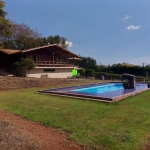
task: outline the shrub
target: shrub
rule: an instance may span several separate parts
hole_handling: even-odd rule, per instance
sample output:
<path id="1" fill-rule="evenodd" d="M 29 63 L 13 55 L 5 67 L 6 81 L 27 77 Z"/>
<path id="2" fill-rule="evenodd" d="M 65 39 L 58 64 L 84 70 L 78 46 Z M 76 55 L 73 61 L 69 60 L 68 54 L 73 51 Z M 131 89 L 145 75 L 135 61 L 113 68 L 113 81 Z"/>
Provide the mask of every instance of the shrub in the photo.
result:
<path id="1" fill-rule="evenodd" d="M 104 72 L 96 72 L 95 75 L 95 79 L 101 79 L 102 74 L 105 78 L 105 80 L 121 80 L 122 79 L 122 75 L 116 74 L 112 74 Z M 150 79 L 148 77 L 136 76 L 136 80 L 137 82 L 142 81 L 142 82 L 147 81 Z"/>
<path id="2" fill-rule="evenodd" d="M 85 77 L 94 77 L 95 75 L 95 71 L 92 69 L 86 69 L 85 73 Z"/>
<path id="3" fill-rule="evenodd" d="M 78 74 L 79 73 L 81 77 L 85 77 L 85 73 L 86 69 L 82 68 L 83 69 L 78 70 Z"/>
<path id="4" fill-rule="evenodd" d="M 30 70 L 34 68 L 35 66 L 34 61 L 32 59 L 28 58 L 26 59 L 22 59 L 20 63 L 21 63 L 22 67 L 25 67 L 28 71 L 28 76 L 30 71 Z"/>
<path id="5" fill-rule="evenodd" d="M 15 69 L 15 75 L 18 76 L 26 77 L 27 72 L 28 70 L 28 76 L 30 71 L 30 70 L 34 68 L 35 66 L 34 61 L 32 59 L 28 58 L 26 59 L 21 59 L 21 61 L 19 62 L 14 63 Z"/>
<path id="6" fill-rule="evenodd" d="M 95 79 L 101 79 L 102 74 L 103 75 L 106 81 L 107 80 L 121 80 L 122 75 L 114 74 L 107 73 L 103 72 L 96 72 L 95 75 Z"/>

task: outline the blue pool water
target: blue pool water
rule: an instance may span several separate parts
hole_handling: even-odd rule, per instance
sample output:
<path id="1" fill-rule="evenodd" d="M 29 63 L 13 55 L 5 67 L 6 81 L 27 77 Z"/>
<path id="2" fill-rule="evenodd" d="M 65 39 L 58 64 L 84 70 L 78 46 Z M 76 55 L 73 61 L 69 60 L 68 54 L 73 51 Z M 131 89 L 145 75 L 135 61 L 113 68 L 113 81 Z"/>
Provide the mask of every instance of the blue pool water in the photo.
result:
<path id="1" fill-rule="evenodd" d="M 63 96 L 65 95 L 71 97 L 69 96 L 85 98 L 91 100 L 96 100 L 100 101 L 103 100 L 111 102 L 113 101 L 117 101 L 127 97 L 130 96 L 140 93 L 144 91 L 148 90 L 148 88 L 147 84 L 141 83 L 136 84 L 136 87 L 133 89 L 124 89 L 122 83 L 118 83 L 112 82 L 114 83 L 101 83 L 85 85 L 78 86 L 64 87 L 62 88 L 50 89 L 38 91 L 41 93 L 45 93 L 59 95 Z M 125 95 L 127 96 L 124 96 Z"/>
<path id="2" fill-rule="evenodd" d="M 119 90 L 123 90 L 124 88 L 122 83 L 117 83 L 113 84 L 110 84 L 97 86 L 91 87 L 83 88 L 72 90 L 71 91 L 77 92 L 92 93 L 99 94 L 103 93 L 116 91 Z M 136 84 L 136 87 L 140 86 L 140 84 Z"/>

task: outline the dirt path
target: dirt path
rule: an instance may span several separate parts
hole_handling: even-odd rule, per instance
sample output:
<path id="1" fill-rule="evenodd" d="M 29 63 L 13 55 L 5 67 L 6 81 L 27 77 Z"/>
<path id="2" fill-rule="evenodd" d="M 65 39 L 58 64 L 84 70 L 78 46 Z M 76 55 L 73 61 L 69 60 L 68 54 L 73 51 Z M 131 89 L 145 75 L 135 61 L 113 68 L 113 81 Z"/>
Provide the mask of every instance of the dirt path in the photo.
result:
<path id="1" fill-rule="evenodd" d="M 2 110 L 0 110 L 0 150 L 9 150 L 7 149 L 16 150 L 80 150 L 84 149 L 80 146 L 67 139 L 65 134 L 58 131 L 49 127 L 46 127 L 37 123 L 35 123 L 29 120 L 24 119 L 19 116 L 12 114 Z"/>
<path id="2" fill-rule="evenodd" d="M 83 149 L 82 147 L 68 140 L 65 134 L 61 133 L 57 130 L 47 127 L 41 125 L 12 114 L 2 110 L 0 110 L 0 150 L 31 150 L 79 150 Z M 66 85 L 66 86 L 71 83 L 75 83 L 84 84 L 91 82 L 93 82 L 93 80 L 71 80 L 63 79 L 43 78 L 44 79 L 28 78 L 8 77 L 0 76 L 0 90 L 16 89 L 25 88 L 39 87 L 57 85 Z"/>

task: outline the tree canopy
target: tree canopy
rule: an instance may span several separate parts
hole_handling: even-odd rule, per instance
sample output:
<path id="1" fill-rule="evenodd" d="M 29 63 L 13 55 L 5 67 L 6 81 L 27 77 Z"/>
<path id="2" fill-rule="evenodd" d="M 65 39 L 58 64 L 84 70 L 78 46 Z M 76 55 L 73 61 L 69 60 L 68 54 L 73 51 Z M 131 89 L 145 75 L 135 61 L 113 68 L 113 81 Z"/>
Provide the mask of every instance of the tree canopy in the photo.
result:
<path id="1" fill-rule="evenodd" d="M 35 30 L 31 29 L 29 26 L 24 23 L 20 24 L 16 23 L 12 23 L 11 32 L 7 38 L 4 39 L 2 43 L 4 48 L 11 49 L 16 49 L 23 50 L 32 48 L 46 45 L 51 44 L 57 44 L 63 47 L 63 48 L 67 48 L 69 46 L 66 43 L 66 38 L 62 37 L 59 35 L 51 36 L 51 35 L 47 37 L 43 37 L 41 33 L 39 33 Z"/>
<path id="2" fill-rule="evenodd" d="M 49 44 L 57 44 L 63 47 L 63 48 L 67 48 L 68 46 L 66 43 L 66 38 L 62 37 L 61 37 L 58 35 L 54 36 L 48 36 L 46 39 Z"/>
<path id="3" fill-rule="evenodd" d="M 9 49 L 16 49 L 23 50 L 45 45 L 50 44 L 57 44 L 63 47 L 63 48 L 67 48 L 68 46 L 66 42 L 68 40 L 64 37 L 59 36 L 61 35 L 56 35 L 54 36 L 50 35 L 47 37 L 41 36 L 43 35 L 36 30 L 32 29 L 27 25 L 24 23 L 20 23 L 22 24 L 12 22 L 4 17 L 8 14 L 4 11 L 5 3 L 3 0 L 0 0 L 0 47 L 6 48 Z"/>
<path id="4" fill-rule="evenodd" d="M 5 17 L 7 14 L 8 13 L 4 11 L 5 3 L 3 0 L 0 0 L 0 46 L 3 47 L 6 40 L 7 41 L 9 37 L 9 36 L 11 33 L 11 27 L 13 26 L 9 19 L 6 19 Z"/>
<path id="5" fill-rule="evenodd" d="M 28 76 L 31 69 L 32 70 L 35 66 L 34 61 L 32 59 L 28 58 L 25 59 L 21 59 L 21 61 L 20 62 L 16 62 L 15 65 L 14 63 L 16 71 L 18 72 L 18 70 L 22 67 L 26 68 L 28 72 Z M 23 75 L 26 76 L 26 75 L 27 74 Z"/>
<path id="6" fill-rule="evenodd" d="M 14 46 L 11 48 L 23 50 L 35 47 L 41 46 L 41 44 L 40 46 L 41 42 L 39 42 L 39 39 L 43 38 L 41 36 L 41 34 L 40 34 L 35 30 L 32 29 L 24 23 L 20 24 L 14 24 L 13 28 L 12 26 L 11 42 L 14 44 L 10 46 Z"/>
<path id="7" fill-rule="evenodd" d="M 80 66 L 78 67 L 89 69 L 97 70 L 97 64 L 95 59 L 90 57 L 85 57 L 81 56 L 82 60 L 78 62 L 75 62 Z"/>

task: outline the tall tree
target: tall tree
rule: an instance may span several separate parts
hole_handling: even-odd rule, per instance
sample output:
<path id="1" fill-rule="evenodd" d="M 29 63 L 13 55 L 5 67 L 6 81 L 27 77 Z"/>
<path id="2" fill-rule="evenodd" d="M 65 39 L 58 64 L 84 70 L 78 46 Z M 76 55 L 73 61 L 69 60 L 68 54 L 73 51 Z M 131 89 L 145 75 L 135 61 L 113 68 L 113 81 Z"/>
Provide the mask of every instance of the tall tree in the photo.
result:
<path id="1" fill-rule="evenodd" d="M 49 44 L 57 44 L 63 47 L 63 48 L 67 48 L 68 45 L 66 43 L 66 38 L 59 36 L 60 35 L 44 37 L 39 33 L 35 30 L 31 29 L 29 26 L 24 23 L 20 24 L 13 23 L 13 27 L 11 29 L 11 35 L 9 35 L 9 39 L 8 37 L 3 44 L 4 44 L 4 48 L 13 49 L 17 49 L 21 50 L 28 49 L 40 46 L 43 46 Z"/>
<path id="2" fill-rule="evenodd" d="M 17 24 L 13 23 L 13 27 L 11 29 L 11 35 L 9 36 L 9 40 L 6 41 L 4 45 L 4 48 L 18 49 L 22 50 L 36 47 L 43 45 L 43 40 L 41 34 L 37 32 L 38 31 L 32 29 L 27 25 L 23 23 L 21 24 Z"/>
<path id="3" fill-rule="evenodd" d="M 0 47 L 11 49 L 18 49 L 22 50 L 32 48 L 49 44 L 57 44 L 63 47 L 63 48 L 67 48 L 68 46 L 66 42 L 66 38 L 62 37 L 58 35 L 54 36 L 42 37 L 42 35 L 35 30 L 31 29 L 29 26 L 24 23 L 21 24 L 15 23 L 10 22 L 10 20 L 5 18 L 5 17 L 7 14 L 8 13 L 4 11 L 5 3 L 3 0 L 0 0 Z"/>
<path id="4" fill-rule="evenodd" d="M 32 29 L 27 25 L 23 23 L 21 24 L 14 24 L 13 28 L 12 29 L 12 40 L 16 49 L 24 50 L 25 49 L 33 48 L 38 46 L 42 46 L 40 45 L 42 40 L 41 39 L 41 34 L 40 34 L 35 30 Z"/>
<path id="5" fill-rule="evenodd" d="M 6 40 L 7 42 L 11 33 L 11 27 L 13 26 L 9 19 L 6 19 L 5 17 L 7 14 L 8 13 L 4 11 L 5 3 L 3 0 L 0 0 L 0 46 L 3 47 L 4 47 Z"/>

